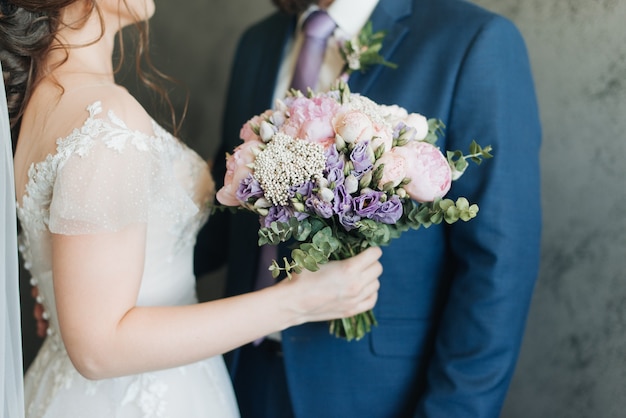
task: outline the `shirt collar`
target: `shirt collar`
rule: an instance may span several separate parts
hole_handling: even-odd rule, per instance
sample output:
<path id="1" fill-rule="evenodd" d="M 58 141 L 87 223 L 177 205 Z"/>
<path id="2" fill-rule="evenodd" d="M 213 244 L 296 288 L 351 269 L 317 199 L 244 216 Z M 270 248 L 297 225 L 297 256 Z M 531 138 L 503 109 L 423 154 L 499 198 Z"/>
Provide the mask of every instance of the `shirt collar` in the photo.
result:
<path id="1" fill-rule="evenodd" d="M 339 29 L 346 37 L 350 38 L 355 37 L 369 19 L 371 14 L 380 0 L 334 0 L 327 10 L 328 14 L 333 18 Z M 312 5 L 300 17 L 298 23 L 298 30 L 311 12 L 320 8 L 316 5 Z"/>

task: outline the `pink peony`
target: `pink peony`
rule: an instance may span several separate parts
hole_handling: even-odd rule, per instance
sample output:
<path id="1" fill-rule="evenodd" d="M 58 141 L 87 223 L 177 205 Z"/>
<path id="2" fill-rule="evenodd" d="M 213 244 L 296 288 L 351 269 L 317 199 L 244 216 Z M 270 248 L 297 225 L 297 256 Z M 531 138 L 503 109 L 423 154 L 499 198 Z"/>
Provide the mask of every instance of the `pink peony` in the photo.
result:
<path id="1" fill-rule="evenodd" d="M 384 185 L 391 182 L 395 188 L 397 186 L 407 177 L 406 169 L 407 171 L 407 162 L 405 157 L 406 156 L 399 152 L 395 152 L 397 147 L 388 152 L 385 152 L 376 162 L 375 167 L 377 167 L 384 163 L 382 177 L 377 187 L 382 190 Z"/>
<path id="2" fill-rule="evenodd" d="M 251 139 L 238 146 L 231 155 L 227 156 L 226 168 L 227 170 L 224 180 L 224 185 L 216 194 L 217 200 L 222 204 L 228 206 L 238 206 L 242 203 L 236 197 L 236 193 L 242 180 L 250 173 L 252 173 L 252 169 L 247 166 L 251 163 L 255 161 L 255 152 L 264 144 L 260 141 Z"/>
<path id="3" fill-rule="evenodd" d="M 370 118 L 362 112 L 357 110 L 351 110 L 339 116 L 335 122 L 334 126 L 337 133 L 343 138 L 346 143 L 357 143 L 366 140 L 371 140 L 374 135 L 374 127 Z"/>
<path id="4" fill-rule="evenodd" d="M 334 115 L 340 106 L 335 99 L 324 96 L 311 98 L 303 97 L 297 97 L 290 103 L 288 111 L 289 118 L 282 127 L 280 131 L 294 138 L 304 139 L 309 142 L 322 144 L 325 148 L 334 143 L 335 132 L 333 128 L 332 121 Z"/>
<path id="5" fill-rule="evenodd" d="M 396 147 L 392 151 L 402 154 L 406 160 L 406 175 L 411 181 L 404 187 L 411 198 L 419 202 L 428 202 L 444 196 L 450 188 L 451 184 L 451 170 L 447 160 L 438 148 L 429 143 L 420 141 L 411 141 L 406 146 Z"/>

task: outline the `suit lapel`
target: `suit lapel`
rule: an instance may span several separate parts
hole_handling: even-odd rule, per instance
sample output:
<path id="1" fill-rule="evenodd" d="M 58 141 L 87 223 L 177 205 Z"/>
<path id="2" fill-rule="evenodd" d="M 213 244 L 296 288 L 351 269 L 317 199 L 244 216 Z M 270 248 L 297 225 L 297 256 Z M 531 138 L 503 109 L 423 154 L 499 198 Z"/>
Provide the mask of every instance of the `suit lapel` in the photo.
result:
<path id="1" fill-rule="evenodd" d="M 296 19 L 282 14 L 276 14 L 276 22 L 272 22 L 266 34 L 266 38 L 263 44 L 264 51 L 261 61 L 255 71 L 257 75 L 257 87 L 254 93 L 256 108 L 262 111 L 271 107 L 275 88 L 280 67 L 284 54 L 285 46 L 295 30 L 296 23 Z"/>
<path id="2" fill-rule="evenodd" d="M 393 62 L 391 56 L 409 31 L 408 27 L 398 21 L 412 12 L 412 0 L 380 0 L 373 12 L 370 18 L 374 31 L 383 30 L 387 32 L 383 42 L 381 54 L 386 60 Z M 368 69 L 366 73 L 357 72 L 351 75 L 349 82 L 349 86 L 352 91 L 367 95 L 369 90 L 381 72 L 385 67 L 381 65 L 377 65 Z"/>

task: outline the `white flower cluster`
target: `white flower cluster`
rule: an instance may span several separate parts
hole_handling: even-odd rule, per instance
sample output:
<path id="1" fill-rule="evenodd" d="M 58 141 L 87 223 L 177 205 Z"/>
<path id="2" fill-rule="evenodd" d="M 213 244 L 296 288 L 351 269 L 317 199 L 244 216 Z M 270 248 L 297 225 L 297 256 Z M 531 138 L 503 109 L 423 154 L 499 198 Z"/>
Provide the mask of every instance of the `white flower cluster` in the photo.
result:
<path id="1" fill-rule="evenodd" d="M 278 132 L 258 155 L 253 165 L 254 177 L 260 184 L 264 192 L 264 197 L 274 205 L 283 206 L 287 204 L 289 196 L 289 190 L 291 186 L 304 184 L 306 181 L 322 177 L 325 166 L 325 158 L 322 146 L 317 144 L 295 139 L 288 135 Z"/>

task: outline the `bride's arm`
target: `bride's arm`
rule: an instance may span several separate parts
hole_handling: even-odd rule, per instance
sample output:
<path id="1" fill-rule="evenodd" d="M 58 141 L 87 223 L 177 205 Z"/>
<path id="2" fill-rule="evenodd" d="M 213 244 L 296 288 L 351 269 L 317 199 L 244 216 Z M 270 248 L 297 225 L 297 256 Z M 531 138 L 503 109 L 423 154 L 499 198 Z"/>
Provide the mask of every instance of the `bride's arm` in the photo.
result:
<path id="1" fill-rule="evenodd" d="M 72 362 L 81 374 L 90 379 L 106 378 L 183 365 L 227 351 L 275 331 L 306 322 L 350 316 L 374 307 L 382 268 L 378 261 L 381 251 L 375 247 L 349 260 L 328 263 L 318 273 L 304 272 L 290 281 L 285 280 L 264 290 L 235 297 L 195 305 L 176 307 L 139 307 L 135 305 L 143 271 L 146 230 L 144 224 L 136 224 L 114 233 L 73 236 L 52 234 L 54 286 L 61 334 Z"/>

